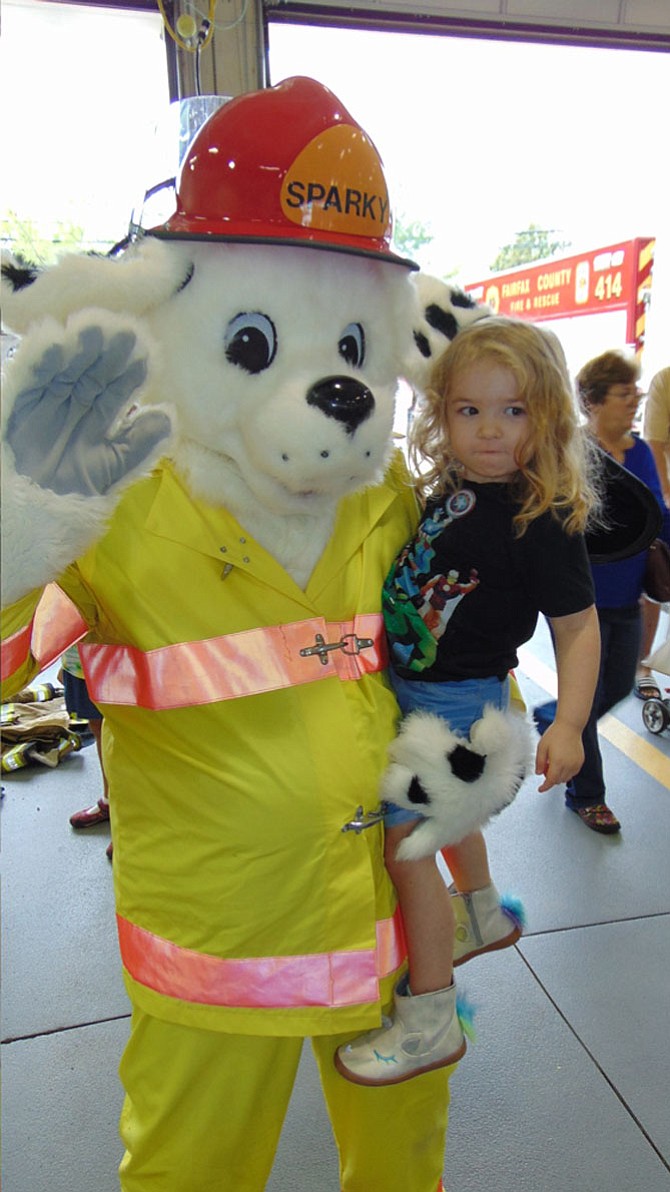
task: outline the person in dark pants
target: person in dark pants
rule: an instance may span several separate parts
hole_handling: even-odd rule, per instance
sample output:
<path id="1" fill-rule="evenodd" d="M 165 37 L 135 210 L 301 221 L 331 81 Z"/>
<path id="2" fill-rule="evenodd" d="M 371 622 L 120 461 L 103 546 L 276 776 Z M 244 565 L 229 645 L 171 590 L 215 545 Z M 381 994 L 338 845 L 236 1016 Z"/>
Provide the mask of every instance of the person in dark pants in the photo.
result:
<path id="1" fill-rule="evenodd" d="M 581 770 L 566 785 L 566 804 L 593 831 L 609 834 L 620 832 L 621 824 L 607 804 L 605 779 L 598 737 L 598 720 L 633 691 L 642 637 L 641 599 L 647 550 L 619 562 L 592 565 L 601 638 L 600 673 L 591 714 L 583 733 L 585 760 Z M 577 394 L 588 422 L 588 429 L 603 449 L 648 486 L 654 494 L 664 515 L 662 536 L 670 543 L 670 512 L 664 504 L 657 470 L 650 447 L 632 431 L 640 397 L 638 385 L 640 370 L 637 360 L 617 351 L 608 351 L 585 364 L 576 377 Z"/>
<path id="2" fill-rule="evenodd" d="M 102 756 L 102 730 L 103 718 L 98 708 L 90 698 L 83 673 L 78 647 L 75 645 L 67 650 L 61 659 L 65 705 L 70 714 L 87 721 L 96 745 L 101 771 L 103 791 L 96 803 L 72 814 L 69 821 L 73 828 L 81 829 L 110 821 L 108 784 Z M 113 846 L 111 841 L 105 853 L 111 861 L 113 854 Z"/>

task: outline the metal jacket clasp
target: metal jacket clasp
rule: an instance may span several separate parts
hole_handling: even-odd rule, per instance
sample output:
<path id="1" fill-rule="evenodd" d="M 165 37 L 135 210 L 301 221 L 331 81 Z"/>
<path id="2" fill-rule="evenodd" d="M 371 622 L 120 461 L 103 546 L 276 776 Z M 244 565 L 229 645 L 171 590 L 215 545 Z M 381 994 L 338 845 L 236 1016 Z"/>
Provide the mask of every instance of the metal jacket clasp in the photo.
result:
<path id="1" fill-rule="evenodd" d="M 328 661 L 327 654 L 335 650 L 339 650 L 348 655 L 358 655 L 362 649 L 373 647 L 374 643 L 371 638 L 360 638 L 354 633 L 345 634 L 338 642 L 328 643 L 321 634 L 317 633 L 315 637 L 315 645 L 301 649 L 299 653 L 303 657 L 318 655 L 322 664 L 327 665 Z"/>
<path id="2" fill-rule="evenodd" d="M 343 832 L 353 831 L 357 834 L 366 829 L 379 823 L 384 817 L 384 813 L 382 809 L 369 812 L 364 812 L 362 805 L 359 805 L 352 820 L 345 822 L 341 830 Z"/>

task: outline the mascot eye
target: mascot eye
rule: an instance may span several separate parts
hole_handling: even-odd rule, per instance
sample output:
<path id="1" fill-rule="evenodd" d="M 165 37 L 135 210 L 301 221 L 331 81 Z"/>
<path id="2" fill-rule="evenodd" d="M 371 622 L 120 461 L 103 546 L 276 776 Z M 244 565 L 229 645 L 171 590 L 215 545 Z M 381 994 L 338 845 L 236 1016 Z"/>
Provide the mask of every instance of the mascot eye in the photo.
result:
<path id="1" fill-rule="evenodd" d="M 359 323 L 351 323 L 345 327 L 338 344 L 338 351 L 342 358 L 350 365 L 354 367 L 359 367 L 363 364 L 365 357 L 365 336 L 363 326 Z"/>
<path id="2" fill-rule="evenodd" d="M 225 354 L 228 361 L 251 374 L 257 374 L 267 369 L 275 357 L 277 345 L 276 330 L 271 320 L 265 314 L 255 313 L 240 313 L 231 320 L 226 328 L 224 340 Z"/>

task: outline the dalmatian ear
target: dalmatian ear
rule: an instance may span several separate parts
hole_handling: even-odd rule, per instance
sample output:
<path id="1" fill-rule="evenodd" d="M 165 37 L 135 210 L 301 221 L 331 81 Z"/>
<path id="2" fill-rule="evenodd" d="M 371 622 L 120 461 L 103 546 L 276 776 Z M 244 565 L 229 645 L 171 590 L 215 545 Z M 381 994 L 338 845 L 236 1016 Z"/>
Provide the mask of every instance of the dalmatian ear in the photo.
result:
<path id="1" fill-rule="evenodd" d="M 416 296 L 415 317 L 412 348 L 404 365 L 404 376 L 409 383 L 420 390 L 424 389 L 434 361 L 445 349 L 458 332 L 470 324 L 482 318 L 492 316 L 491 307 L 476 304 L 469 294 L 458 288 L 429 275 L 418 273 L 411 278 Z"/>
<path id="2" fill-rule="evenodd" d="M 389 749 L 391 760 L 382 781 L 382 797 L 423 817 L 398 848 L 399 860 L 411 860 L 436 853 L 440 849 L 457 843 L 486 824 L 489 819 L 511 803 L 527 775 L 533 771 L 537 735 L 529 720 L 517 712 L 503 712 L 487 706 L 481 719 L 473 725 L 468 738 L 455 733 L 446 721 L 429 713 L 413 712 L 403 721 L 399 734 Z"/>
<path id="3" fill-rule="evenodd" d="M 118 257 L 89 253 L 64 255 L 54 266 L 43 269 L 30 266 L 9 254 L 3 253 L 0 269 L 0 297 L 2 301 L 3 323 L 12 331 L 22 336 L 34 325 L 49 316 L 63 322 L 73 313 L 91 307 L 130 316 L 143 315 L 166 300 L 189 280 L 192 267 L 183 250 L 147 236 Z"/>

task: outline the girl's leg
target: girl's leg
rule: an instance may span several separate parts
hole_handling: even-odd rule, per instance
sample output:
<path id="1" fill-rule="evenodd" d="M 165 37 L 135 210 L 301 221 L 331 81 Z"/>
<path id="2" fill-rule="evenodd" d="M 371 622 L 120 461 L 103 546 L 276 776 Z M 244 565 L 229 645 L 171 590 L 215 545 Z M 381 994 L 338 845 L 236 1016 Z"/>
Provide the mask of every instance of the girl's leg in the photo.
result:
<path id="1" fill-rule="evenodd" d="M 453 878 L 456 887 L 460 893 L 468 893 L 482 889 L 490 885 L 492 880 L 489 865 L 486 845 L 482 832 L 475 832 L 456 845 L 442 850 L 442 854 Z"/>
<path id="2" fill-rule="evenodd" d="M 413 828 L 412 823 L 388 828 L 386 832 L 385 859 L 387 869 L 395 887 L 402 913 L 408 952 L 410 991 L 416 995 L 447 988 L 452 982 L 452 962 L 454 935 L 454 916 L 447 888 L 433 856 L 411 861 L 398 860 L 396 855 L 397 847 Z"/>
<path id="3" fill-rule="evenodd" d="M 452 877 L 451 900 L 455 922 L 452 958 L 455 968 L 479 955 L 511 946 L 521 937 L 523 924 L 523 908 L 517 899 L 503 900 L 492 879 L 486 843 L 482 831 L 473 833 L 457 844 L 442 850 L 442 856 Z M 489 685 L 486 701 L 503 711 L 508 707 L 509 684 Z"/>
<path id="4" fill-rule="evenodd" d="M 337 1049 L 335 1063 L 338 1070 L 348 1081 L 365 1086 L 384 1086 L 404 1082 L 413 1076 L 455 1064 L 465 1052 L 466 1044 L 456 1005 L 456 990 L 453 980 L 454 917 L 451 898 L 434 856 L 404 862 L 395 855 L 398 845 L 412 830 L 417 820 L 387 824 L 385 861 L 396 890 L 403 918 L 408 953 L 409 973 L 397 986 L 394 995 L 394 1015 L 382 1027 L 365 1033 Z"/>
<path id="5" fill-rule="evenodd" d="M 455 846 L 442 850 L 442 854 L 454 881 L 451 891 L 451 902 L 455 920 L 453 954 L 453 963 L 455 968 L 478 955 L 512 946 L 522 935 L 524 917 L 522 905 L 517 899 L 502 899 L 491 877 L 485 840 L 481 832 L 476 832 Z"/>
<path id="6" fill-rule="evenodd" d="M 451 918 L 455 918 L 455 935 L 449 953 L 457 966 L 483 952 L 511 946 L 522 934 L 523 911 L 518 900 L 508 899 L 504 905 L 491 877 L 485 840 L 482 832 L 475 832 L 455 846 L 442 850 L 442 856 L 454 881 L 450 894 Z M 506 712 L 510 699 L 510 682 L 494 679 L 459 682 L 445 685 L 406 681 L 392 674 L 392 682 L 402 711 L 406 715 L 417 709 L 430 711 L 447 719 L 454 730 L 467 735 L 472 724 L 481 717 L 487 704 Z"/>
<path id="7" fill-rule="evenodd" d="M 504 711 L 509 707 L 510 680 L 487 679 L 444 684 L 434 684 L 404 680 L 391 672 L 392 683 L 402 712 L 406 715 L 415 710 L 429 711 L 447 720 L 454 731 L 467 735 L 473 723 L 480 718 L 487 704 Z M 492 884 L 485 841 L 481 832 L 475 832 L 455 846 L 441 851 L 458 890 L 465 893 L 484 888 Z"/>
<path id="8" fill-rule="evenodd" d="M 229 1035 L 165 1022 L 134 1009 L 131 1035 L 119 1069 L 127 1094 L 121 1117 L 121 1135 L 127 1151 L 119 1169 L 122 1192 L 220 1192 L 223 1188 L 243 1192 L 261 1192 L 266 1186 L 299 1062 L 302 1039 Z"/>

